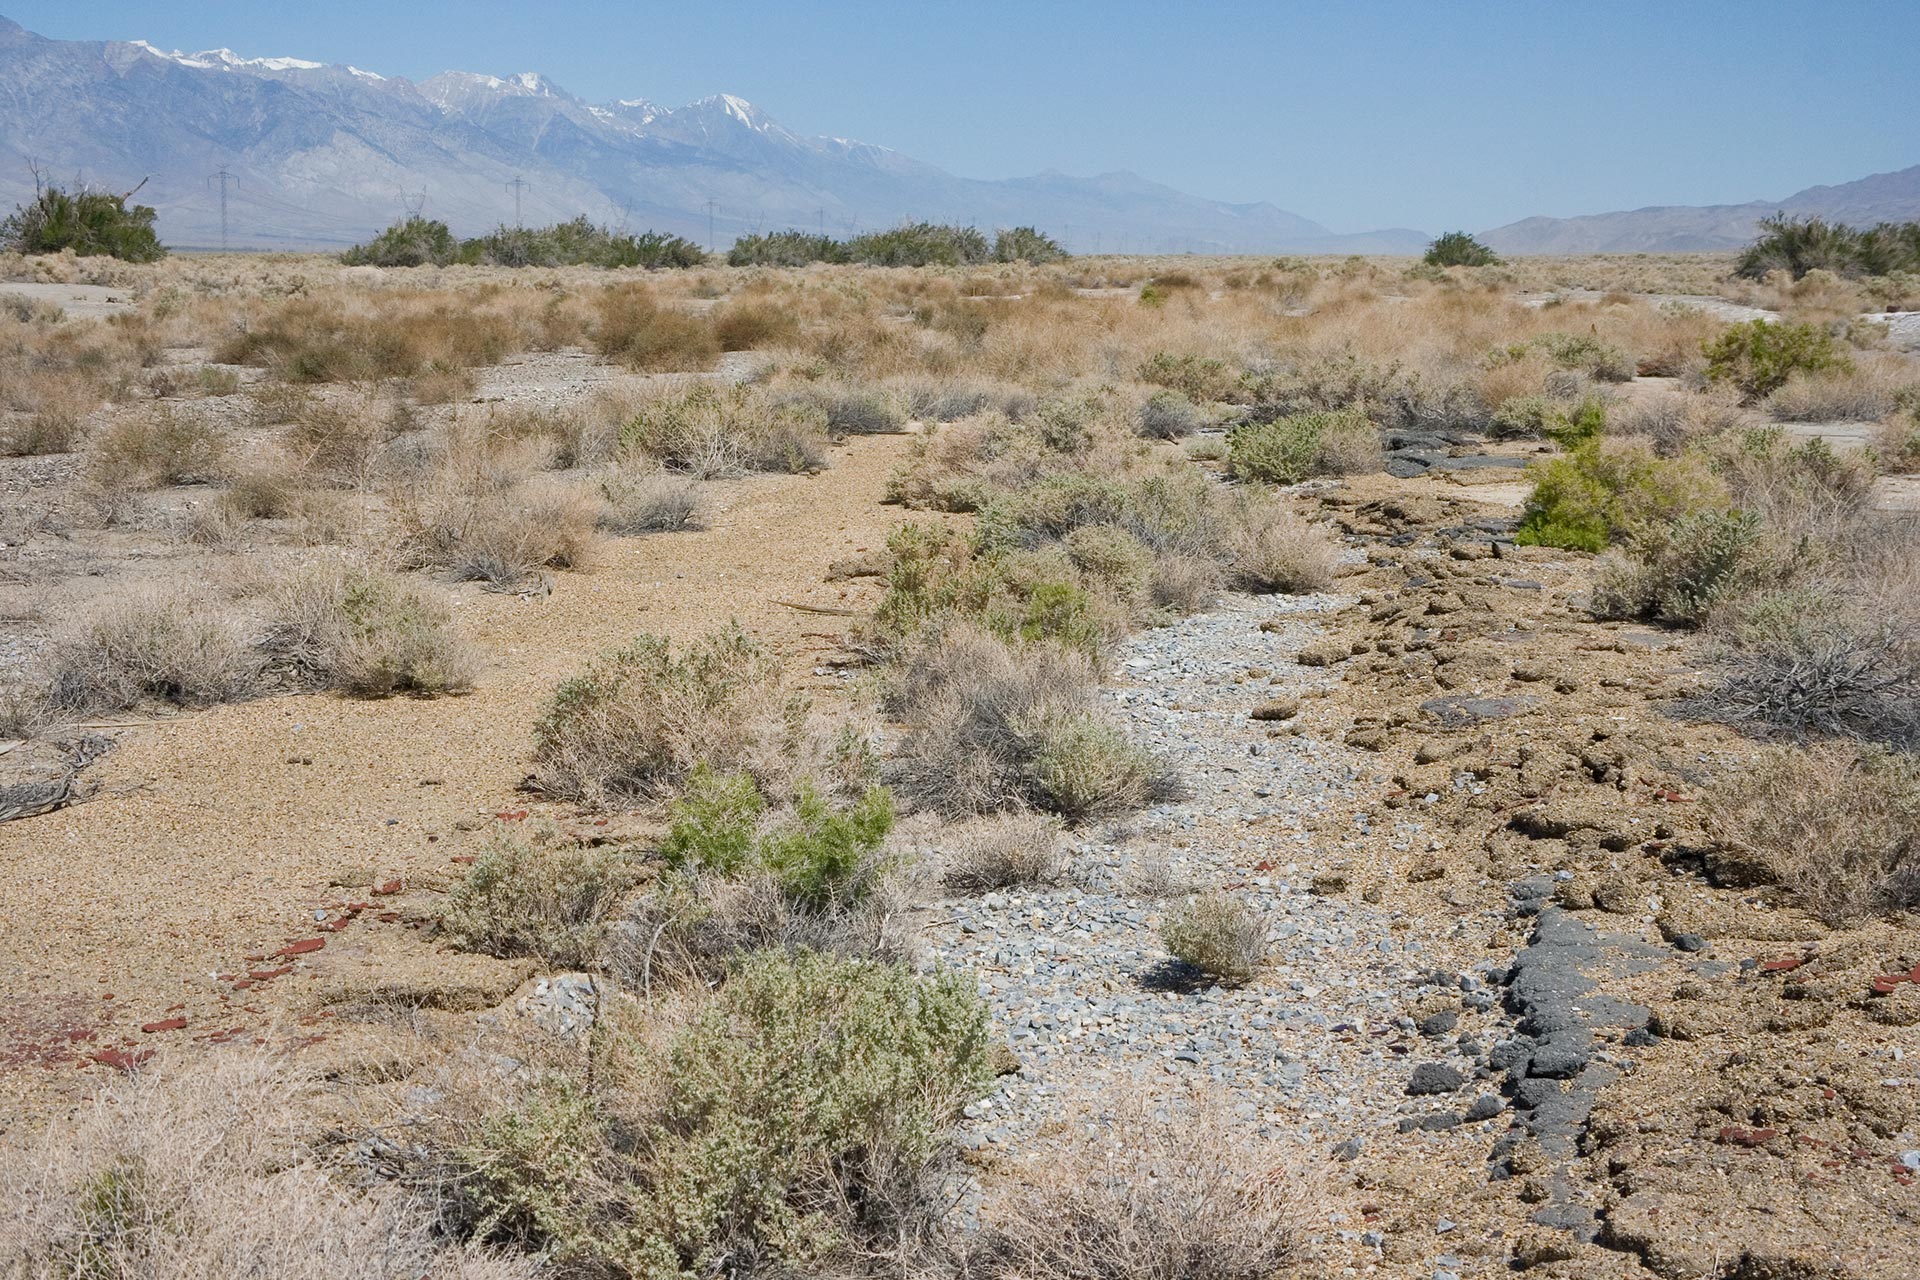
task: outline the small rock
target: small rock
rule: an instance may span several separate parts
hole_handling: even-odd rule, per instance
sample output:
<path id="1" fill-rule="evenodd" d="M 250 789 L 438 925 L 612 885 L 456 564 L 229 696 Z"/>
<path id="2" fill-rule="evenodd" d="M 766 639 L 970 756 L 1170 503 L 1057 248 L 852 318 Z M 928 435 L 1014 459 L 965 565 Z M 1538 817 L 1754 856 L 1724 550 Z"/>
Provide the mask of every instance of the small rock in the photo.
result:
<path id="1" fill-rule="evenodd" d="M 1443 1063 L 1431 1062 L 1419 1064 L 1414 1070 L 1406 1090 L 1410 1096 L 1430 1096 L 1454 1092 L 1465 1086 L 1466 1078 L 1462 1072 Z"/>
<path id="2" fill-rule="evenodd" d="M 1466 1121 L 1476 1123 L 1495 1118 L 1505 1110 L 1504 1100 L 1491 1094 L 1478 1097 L 1467 1110 L 1464 1117 Z"/>
<path id="3" fill-rule="evenodd" d="M 1267 701 L 1255 707 L 1250 713 L 1250 718 L 1255 721 L 1285 721 L 1295 716 L 1299 710 L 1299 700 L 1290 696 Z"/>

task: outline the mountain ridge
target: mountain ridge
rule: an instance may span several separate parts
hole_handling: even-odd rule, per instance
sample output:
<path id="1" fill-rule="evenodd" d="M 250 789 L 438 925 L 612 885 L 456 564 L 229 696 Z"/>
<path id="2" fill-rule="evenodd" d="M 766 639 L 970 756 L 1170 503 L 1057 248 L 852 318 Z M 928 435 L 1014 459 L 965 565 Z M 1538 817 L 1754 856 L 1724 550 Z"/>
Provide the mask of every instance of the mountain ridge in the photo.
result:
<path id="1" fill-rule="evenodd" d="M 416 83 L 353 66 L 285 56 L 246 57 L 225 48 L 189 53 L 138 41 L 48 40 L 0 17 L 0 119 L 0 202 L 26 199 L 35 169 L 57 182 L 77 178 L 123 189 L 150 177 L 141 199 L 157 208 L 162 238 L 190 248 L 221 244 L 219 184 L 227 187 L 228 243 L 246 248 L 335 248 L 363 239 L 404 212 L 422 208 L 468 235 L 514 219 L 536 225 L 578 216 L 723 242 L 751 232 L 795 226 L 848 234 L 914 218 L 995 226 L 1029 223 L 1047 228 L 1077 250 L 1241 252 L 1413 252 L 1425 234 L 1402 228 L 1343 235 L 1267 202 L 1233 204 L 1196 197 L 1125 171 L 1081 178 L 1050 172 L 999 181 L 962 178 L 878 144 L 797 134 L 745 99 L 723 92 L 671 109 L 638 96 L 591 104 L 540 73 L 444 72 Z"/>
<path id="2" fill-rule="evenodd" d="M 1531 217 L 1488 230 L 1480 237 L 1499 252 L 1517 254 L 1613 253 L 1727 251 L 1742 248 L 1753 240 L 1760 219 L 1782 213 L 1798 217 L 1817 216 L 1859 227 L 1880 222 L 1920 219 L 1920 164 L 1843 183 L 1809 187 L 1779 200 L 1698 206 L 1663 205 L 1563 218 Z"/>

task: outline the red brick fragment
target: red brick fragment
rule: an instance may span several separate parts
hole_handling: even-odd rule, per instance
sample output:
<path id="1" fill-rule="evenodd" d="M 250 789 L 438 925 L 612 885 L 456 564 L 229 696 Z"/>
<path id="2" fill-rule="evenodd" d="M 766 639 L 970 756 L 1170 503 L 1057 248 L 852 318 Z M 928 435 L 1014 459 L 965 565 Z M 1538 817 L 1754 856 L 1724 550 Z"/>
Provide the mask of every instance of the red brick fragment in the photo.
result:
<path id="1" fill-rule="evenodd" d="M 150 1034 L 183 1029 L 187 1026 L 187 1019 L 181 1015 L 143 1024 L 141 1028 L 142 1032 Z"/>
<path id="2" fill-rule="evenodd" d="M 1718 1142 L 1750 1149 L 1762 1146 L 1779 1135 L 1776 1128 L 1747 1128 L 1729 1125 L 1722 1128 L 1718 1135 Z"/>
<path id="3" fill-rule="evenodd" d="M 1891 994 L 1901 985 L 1912 981 L 1908 974 L 1877 975 L 1872 981 L 1871 988 L 1876 995 L 1886 995 Z"/>
<path id="4" fill-rule="evenodd" d="M 146 1048 L 126 1050 L 115 1048 L 106 1048 L 90 1055 L 91 1061 L 128 1073 L 152 1056 L 153 1050 Z"/>
<path id="5" fill-rule="evenodd" d="M 293 971 L 294 966 L 290 964 L 270 969 L 252 970 L 248 971 L 248 978 L 255 982 L 265 982 L 285 975 Z"/>
<path id="6" fill-rule="evenodd" d="M 1766 972 L 1787 972 L 1799 968 L 1804 962 L 1803 957 L 1792 955 L 1783 955 L 1764 963 L 1759 967 Z"/>
<path id="7" fill-rule="evenodd" d="M 318 951 L 325 946 L 325 938 L 311 938 L 294 941 L 273 954 L 271 958 L 280 959 L 289 958 Z"/>

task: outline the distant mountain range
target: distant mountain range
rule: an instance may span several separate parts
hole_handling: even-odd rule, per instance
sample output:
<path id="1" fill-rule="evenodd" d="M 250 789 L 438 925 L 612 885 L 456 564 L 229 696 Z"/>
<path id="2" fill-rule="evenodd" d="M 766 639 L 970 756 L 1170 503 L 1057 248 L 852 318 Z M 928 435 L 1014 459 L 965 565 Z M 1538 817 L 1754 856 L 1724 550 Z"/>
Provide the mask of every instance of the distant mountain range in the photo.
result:
<path id="1" fill-rule="evenodd" d="M 1080 252 L 1418 253 L 1429 235 L 1402 227 L 1344 235 L 1269 203 L 1234 204 L 1199 198 L 1124 171 L 1085 178 L 1054 172 L 996 181 L 962 178 L 879 145 L 792 133 L 747 101 L 724 93 L 672 110 L 637 97 L 603 104 L 586 103 L 539 74 L 442 73 L 420 83 L 292 57 L 244 58 L 228 50 L 169 52 L 142 41 L 61 41 L 44 38 L 0 17 L 0 211 L 31 196 L 35 168 L 49 181 L 128 190 L 145 178 L 139 199 L 158 208 L 162 240 L 180 247 L 216 247 L 224 237 L 235 248 L 336 248 L 359 242 L 407 211 L 423 211 L 469 236 L 517 219 L 540 226 L 584 214 L 606 225 L 671 232 L 724 246 L 741 234 L 794 227 L 843 235 L 915 219 L 993 226 L 1037 224 Z M 1531 218 L 1483 233 L 1502 252 L 1519 254 L 1715 250 L 1746 244 L 1757 219 L 1780 210 L 1861 223 L 1920 217 L 1920 166 L 1833 187 L 1814 187 L 1780 201 L 1709 207 L 1663 207 L 1566 219 Z"/>
<path id="2" fill-rule="evenodd" d="M 1514 254 L 1553 254 L 1715 251 L 1737 249 L 1751 243 L 1758 220 L 1779 213 L 1802 217 L 1814 215 L 1855 226 L 1920 219 L 1920 165 L 1839 185 L 1811 187 L 1780 200 L 1716 206 L 1662 206 L 1568 218 L 1533 217 L 1488 231 L 1481 238 L 1500 252 Z"/>
<path id="3" fill-rule="evenodd" d="M 1083 179 L 1053 172 L 1002 181 L 964 179 L 884 147 L 838 138 L 799 136 L 742 99 L 724 93 L 672 110 L 638 98 L 591 105 L 534 72 L 509 77 L 450 71 L 417 84 L 361 69 L 287 57 L 244 58 L 224 49 L 192 54 L 164 51 L 142 41 L 57 41 L 0 18 L 0 199 L 8 207 L 31 194 L 34 165 L 52 182 L 85 181 L 123 191 L 148 178 L 139 199 L 158 208 L 162 240 L 180 246 L 216 247 L 222 240 L 220 187 L 225 186 L 228 242 L 235 247 L 338 247 L 357 242 L 409 210 L 421 209 L 469 235 L 515 220 L 540 226 L 584 214 L 598 222 L 671 232 L 724 245 L 742 233 L 797 227 L 843 235 L 917 218 L 995 227 L 1031 223 L 1062 237 L 1077 251 L 1380 253 L 1418 251 L 1427 237 L 1407 228 L 1345 235 L 1267 203 L 1234 204 L 1202 199 L 1124 172 Z"/>

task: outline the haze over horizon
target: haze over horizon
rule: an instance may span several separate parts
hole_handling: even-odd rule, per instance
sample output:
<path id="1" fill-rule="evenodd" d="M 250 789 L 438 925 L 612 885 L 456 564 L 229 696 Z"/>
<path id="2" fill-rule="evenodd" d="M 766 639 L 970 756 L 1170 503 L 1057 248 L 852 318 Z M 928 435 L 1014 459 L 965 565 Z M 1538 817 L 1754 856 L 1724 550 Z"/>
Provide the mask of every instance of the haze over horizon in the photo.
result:
<path id="1" fill-rule="evenodd" d="M 752 101 L 798 133 L 838 135 L 883 145 L 972 178 L 1125 170 L 1218 200 L 1272 202 L 1338 229 L 1488 227 L 1532 215 L 1566 216 L 1649 205 L 1740 203 L 1920 163 L 1920 136 L 1891 95 L 1909 76 L 1907 53 L 1920 39 L 1920 6 L 1836 5 L 1812 25 L 1787 4 L 1612 5 L 1602 14 L 1505 3 L 1440 14 L 1403 2 L 1327 12 L 1231 3 L 1180 16 L 1179 40 L 1168 39 L 1166 11 L 1131 0 L 1030 9 L 1007 4 L 839 5 L 831 19 L 753 0 L 718 8 L 578 2 L 529 12 L 521 4 L 426 2 L 401 9 L 357 0 L 282 12 L 235 0 L 179 5 L 7 0 L 0 13 L 45 36 L 70 40 L 143 39 L 165 49 L 231 48 L 244 57 L 292 57 L 347 64 L 418 81 L 450 68 L 504 75 L 533 70 L 591 102 L 640 97 L 671 106 L 725 91 Z"/>

